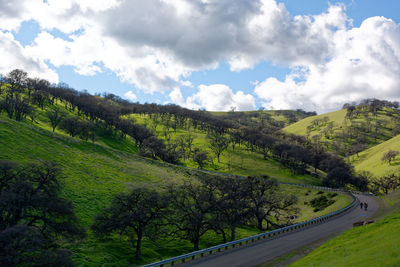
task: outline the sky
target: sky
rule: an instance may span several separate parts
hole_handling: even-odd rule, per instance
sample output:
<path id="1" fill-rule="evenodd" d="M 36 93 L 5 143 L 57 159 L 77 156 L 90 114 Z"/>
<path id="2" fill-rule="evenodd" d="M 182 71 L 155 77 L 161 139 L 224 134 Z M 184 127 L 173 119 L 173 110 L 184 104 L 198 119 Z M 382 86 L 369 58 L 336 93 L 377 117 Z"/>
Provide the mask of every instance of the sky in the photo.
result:
<path id="1" fill-rule="evenodd" d="M 133 102 L 166 104 L 171 103 L 192 109 L 204 109 L 212 111 L 271 109 L 300 109 L 322 113 L 339 109 L 346 103 L 372 98 L 400 101 L 400 0 L 330 0 L 141 0 L 0 0 L 0 73 L 4 75 L 17 68 L 27 71 L 31 77 L 40 77 L 55 83 L 63 82 L 78 90 L 86 90 L 91 93 L 112 93 Z"/>

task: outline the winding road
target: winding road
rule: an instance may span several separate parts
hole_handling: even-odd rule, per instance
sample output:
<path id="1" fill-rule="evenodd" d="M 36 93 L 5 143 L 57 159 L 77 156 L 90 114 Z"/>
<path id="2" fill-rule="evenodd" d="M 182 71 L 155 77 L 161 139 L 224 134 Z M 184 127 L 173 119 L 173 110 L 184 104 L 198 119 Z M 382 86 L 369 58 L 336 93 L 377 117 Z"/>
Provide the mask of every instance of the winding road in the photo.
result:
<path id="1" fill-rule="evenodd" d="M 375 214 L 379 210 L 379 205 L 374 197 L 362 195 L 355 195 L 360 201 L 368 203 L 368 211 L 361 210 L 359 205 L 351 209 L 340 215 L 334 217 L 322 223 L 276 236 L 269 239 L 259 241 L 223 252 L 219 252 L 196 260 L 191 261 L 181 265 L 186 266 L 206 267 L 221 266 L 237 267 L 240 266 L 256 266 L 283 255 L 291 251 L 308 245 L 344 231 L 353 227 L 353 223 L 362 220 L 366 220 Z"/>

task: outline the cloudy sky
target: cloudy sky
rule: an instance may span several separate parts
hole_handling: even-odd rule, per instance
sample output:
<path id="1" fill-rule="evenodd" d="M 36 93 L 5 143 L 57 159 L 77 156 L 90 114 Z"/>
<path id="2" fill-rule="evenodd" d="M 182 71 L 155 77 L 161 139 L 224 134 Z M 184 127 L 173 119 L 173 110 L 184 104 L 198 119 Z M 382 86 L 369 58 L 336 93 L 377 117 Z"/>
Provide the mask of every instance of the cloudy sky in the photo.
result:
<path id="1" fill-rule="evenodd" d="M 269 109 L 289 109 L 300 108 L 321 113 L 340 108 L 344 103 L 373 97 L 400 101 L 400 0 L 345 0 L 341 1 L 309 0 L 78 0 L 0 0 L 0 73 L 5 74 L 16 68 L 24 69 L 33 77 L 43 77 L 54 83 L 63 82 L 78 90 L 86 90 L 92 93 L 110 92 L 135 102 L 173 103 L 193 109 L 222 110 L 253 110 L 262 107 Z"/>

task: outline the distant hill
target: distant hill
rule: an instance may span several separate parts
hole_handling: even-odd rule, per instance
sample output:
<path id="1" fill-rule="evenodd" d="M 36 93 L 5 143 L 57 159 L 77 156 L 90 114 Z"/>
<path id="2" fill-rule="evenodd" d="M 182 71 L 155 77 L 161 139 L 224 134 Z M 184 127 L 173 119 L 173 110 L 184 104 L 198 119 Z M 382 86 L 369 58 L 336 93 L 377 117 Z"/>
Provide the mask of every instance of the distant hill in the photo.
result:
<path id="1" fill-rule="evenodd" d="M 388 175 L 393 173 L 398 174 L 400 173 L 400 158 L 396 157 L 390 164 L 386 161 L 381 160 L 384 154 L 391 150 L 400 151 L 400 135 L 399 135 L 382 143 L 372 147 L 358 154 L 360 155 L 358 156 L 355 155 L 350 158 L 352 164 L 355 168 L 356 171 L 368 171 L 377 176 L 381 176 Z"/>
<path id="2" fill-rule="evenodd" d="M 283 129 L 284 132 L 305 136 L 312 142 L 324 146 L 328 151 L 332 151 L 343 157 L 360 153 L 362 151 L 384 142 L 390 139 L 400 133 L 400 111 L 396 108 L 388 107 L 387 101 L 380 101 L 384 104 L 374 106 L 373 102 L 361 105 L 350 106 L 341 110 L 306 118 L 288 126 Z"/>
<path id="3" fill-rule="evenodd" d="M 184 140 L 190 136 L 193 140 L 192 146 L 192 150 L 198 149 L 208 154 L 209 160 L 204 168 L 209 170 L 246 176 L 251 175 L 262 175 L 266 174 L 276 178 L 280 181 L 298 183 L 319 184 L 319 180 L 309 175 L 302 174 L 298 174 L 280 164 L 279 161 L 271 157 L 264 158 L 254 147 L 254 152 L 250 151 L 253 149 L 244 142 L 240 145 L 236 144 L 234 148 L 231 143 L 220 157 L 219 163 L 210 146 L 207 136 L 207 131 L 197 128 L 192 127 L 187 124 L 173 128 L 173 120 L 163 120 L 161 116 L 157 117 L 144 114 L 131 114 L 125 116 L 138 124 L 145 126 L 149 129 L 159 138 L 168 143 L 176 145 L 176 149 L 178 153 L 182 153 L 181 163 L 190 167 L 197 168 L 198 165 L 193 161 L 193 153 L 190 153 L 184 146 Z M 229 119 L 232 115 L 220 112 L 218 117 L 222 118 L 226 115 Z M 259 120 L 253 123 L 260 125 L 260 117 L 255 117 Z M 244 120 L 240 121 L 244 125 Z M 255 118 L 253 117 L 245 117 L 248 118 Z"/>
<path id="4" fill-rule="evenodd" d="M 259 126 L 264 127 L 271 127 L 277 130 L 283 128 L 307 117 L 313 116 L 317 113 L 314 112 L 306 112 L 300 109 L 298 110 L 260 110 L 256 111 L 236 112 L 210 112 L 211 114 L 225 119 L 234 121 L 242 126 L 251 126 L 255 127 Z"/>
<path id="5" fill-rule="evenodd" d="M 304 136 L 308 135 L 312 137 L 313 136 L 321 133 L 324 127 L 328 125 L 331 121 L 335 125 L 333 126 L 338 127 L 342 126 L 345 119 L 346 113 L 347 111 L 344 109 L 340 110 L 327 113 L 308 117 L 287 126 L 283 130 L 285 132 Z M 318 120 L 322 120 L 326 117 L 328 117 L 328 121 L 318 127 L 313 127 L 310 133 L 308 133 L 308 127 L 312 125 L 314 121 Z"/>

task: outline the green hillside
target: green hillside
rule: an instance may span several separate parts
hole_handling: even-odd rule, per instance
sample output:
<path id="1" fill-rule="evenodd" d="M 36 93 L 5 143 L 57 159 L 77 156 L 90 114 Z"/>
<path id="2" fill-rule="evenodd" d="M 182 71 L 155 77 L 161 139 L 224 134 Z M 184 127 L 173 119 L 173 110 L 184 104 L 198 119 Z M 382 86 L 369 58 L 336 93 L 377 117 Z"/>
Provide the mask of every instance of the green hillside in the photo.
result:
<path id="1" fill-rule="evenodd" d="M 345 116 L 347 111 L 344 109 L 336 111 L 335 111 L 328 113 L 323 114 L 309 117 L 303 119 L 284 128 L 283 131 L 294 134 L 305 136 L 307 135 L 307 127 L 311 125 L 313 121 L 327 117 L 329 118 L 329 122 L 333 122 L 336 127 L 338 127 L 342 126 L 345 119 Z M 319 128 L 316 127 L 311 131 L 310 136 L 312 136 L 321 133 L 323 127 L 319 127 Z"/>
<path id="2" fill-rule="evenodd" d="M 189 126 L 183 127 L 177 127 L 175 130 L 168 126 L 159 119 L 155 119 L 151 118 L 147 115 L 139 114 L 132 114 L 127 117 L 133 119 L 137 124 L 143 125 L 152 130 L 154 134 L 166 141 L 175 141 L 182 137 L 190 135 L 194 138 L 193 143 L 193 147 L 198 148 L 202 151 L 206 151 L 211 159 L 204 169 L 232 174 L 245 176 L 254 175 L 264 175 L 266 174 L 283 182 L 313 184 L 317 185 L 320 184 L 320 180 L 309 175 L 299 175 L 281 165 L 279 162 L 269 157 L 265 159 L 260 153 L 251 153 L 250 149 L 244 145 L 235 147 L 229 146 L 228 149 L 221 154 L 220 162 L 218 162 L 211 149 L 207 137 L 207 132 Z M 192 157 L 188 157 L 182 160 L 183 164 L 190 167 L 197 168 L 197 164 L 193 161 Z"/>
<path id="3" fill-rule="evenodd" d="M 368 104 L 352 106 L 341 110 L 306 118 L 300 121 L 288 126 L 283 129 L 284 132 L 305 136 L 315 145 L 322 146 L 329 151 L 333 151 L 340 156 L 345 157 L 352 155 L 356 155 L 362 151 L 384 142 L 398 134 L 400 130 L 400 110 L 385 106 L 385 101 L 376 100 L 377 104 Z"/>
<path id="4" fill-rule="evenodd" d="M 400 135 L 399 135 L 387 141 L 366 150 L 360 153 L 358 158 L 357 156 L 351 156 L 351 162 L 354 166 L 356 171 L 368 171 L 377 176 L 382 176 L 394 173 L 397 174 L 400 172 L 400 160 L 398 157 L 389 164 L 388 162 L 382 162 L 382 156 L 390 150 L 396 150 L 400 151 Z"/>
<path id="5" fill-rule="evenodd" d="M 400 229 L 400 192 L 396 192 L 389 196 L 387 200 L 391 205 L 387 212 L 387 216 L 384 219 L 372 224 L 360 227 L 354 228 L 327 242 L 317 249 L 313 251 L 307 256 L 289 266 L 382 266 L 397 266 L 400 261 Z"/>
<path id="6" fill-rule="evenodd" d="M 296 120 L 296 112 L 300 117 L 306 115 L 299 111 L 268 112 L 260 111 L 225 119 L 226 114 L 213 115 L 203 112 L 185 110 L 175 106 L 140 105 L 125 102 L 112 95 L 106 95 L 102 98 L 64 88 L 47 88 L 49 92 L 38 90 L 30 93 L 24 88 L 10 89 L 6 83 L 4 93 L 0 97 L 2 108 L 0 115 L 0 158 L 24 164 L 43 160 L 56 162 L 62 170 L 63 182 L 62 197 L 72 201 L 78 218 L 88 231 L 88 237 L 82 241 L 71 243 L 63 241 L 62 245 L 74 252 L 74 261 L 80 266 L 101 266 L 105 264 L 113 266 L 126 266 L 154 261 L 192 251 L 192 243 L 178 239 L 161 238 L 155 242 L 147 238 L 143 240 L 141 261 L 136 260 L 133 247 L 128 238 L 114 235 L 104 238 L 96 237 L 90 229 L 95 216 L 102 210 L 110 205 L 112 199 L 117 194 L 138 186 L 148 186 L 154 188 L 161 188 L 172 182 L 177 183 L 198 178 L 199 172 L 192 157 L 197 148 L 210 156 L 205 168 L 209 170 L 246 176 L 269 175 L 281 181 L 297 183 L 320 184 L 322 179 L 295 173 L 295 169 L 284 167 L 277 156 L 258 147 L 245 138 L 247 134 L 258 137 L 261 132 L 270 133 L 291 120 Z M 321 191 L 285 185 L 281 185 L 278 189 L 289 195 L 297 195 L 299 212 L 296 222 L 320 216 L 344 207 L 350 203 L 349 197 L 345 195 L 328 194 Z M 229 146 L 223 152 L 219 161 L 213 152 L 207 134 L 222 134 Z M 171 151 L 180 149 L 179 140 L 188 137 L 193 139 L 191 153 L 185 145 L 179 155 L 179 161 L 173 161 L 191 168 L 165 163 L 169 159 L 164 157 Z M 223 242 L 222 236 L 209 229 L 200 240 L 200 249 Z M 236 238 L 242 238 L 259 232 L 251 222 L 238 226 Z M 152 146 L 157 149 L 166 145 L 161 154 L 146 154 L 151 160 L 137 155 Z M 53 131 L 50 115 L 57 112 L 64 114 L 60 124 Z M 238 143 L 232 141 L 232 132 L 243 135 Z M 18 115 L 10 113 L 11 107 L 17 112 L 17 105 L 25 108 L 20 110 Z M 147 140 L 153 140 L 152 143 L 145 144 Z M 278 143 L 283 140 L 273 139 Z"/>
<path id="7" fill-rule="evenodd" d="M 141 184 L 158 186 L 173 181 L 180 181 L 191 178 L 194 174 L 187 170 L 182 168 L 142 158 L 107 146 L 102 143 L 108 143 L 116 147 L 124 143 L 118 139 L 110 139 L 106 142 L 98 142 L 94 143 L 69 137 L 61 132 L 53 133 L 48 129 L 48 125 L 43 121 L 37 124 L 29 121 L 17 122 L 0 113 L 0 159 L 6 159 L 23 163 L 34 162 L 40 159 L 57 162 L 62 169 L 64 180 L 63 196 L 72 200 L 78 217 L 85 227 L 89 228 L 93 221 L 93 217 L 102 209 L 108 206 L 115 194 Z M 112 266 L 125 266 L 136 263 L 130 242 L 117 236 L 104 239 L 98 239 L 89 231 L 88 239 L 76 244 L 66 244 L 74 253 L 74 260 L 81 266 L 100 266 L 106 263 L 112 263 Z M 177 240 L 173 242 L 162 241 L 157 245 L 145 239 L 143 251 L 143 262 L 155 261 L 163 257 L 168 257 L 191 251 L 192 245 L 188 242 Z M 303 204 L 316 196 L 318 191 L 289 186 L 285 186 L 282 190 L 298 195 L 301 214 L 298 220 L 303 220 L 322 215 L 347 205 L 349 201 L 347 196 L 337 195 L 335 204 L 320 212 L 313 212 L 312 207 Z M 221 242 L 221 238 L 211 233 L 205 236 L 201 242 L 201 247 L 207 247 Z M 243 227 L 238 230 L 238 238 L 258 233 L 254 228 Z"/>
<path id="8" fill-rule="evenodd" d="M 250 121 L 256 124 L 260 124 L 260 122 L 265 125 L 274 126 L 278 128 L 282 128 L 292 124 L 307 117 L 311 116 L 315 114 L 315 112 L 305 112 L 301 110 L 260 110 L 256 111 L 232 112 L 209 112 L 213 115 L 223 117 L 238 122 L 239 124 L 243 124 L 248 125 Z"/>

